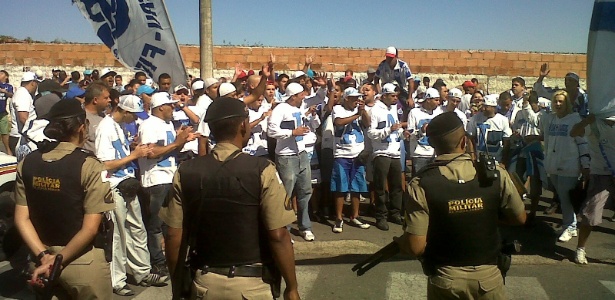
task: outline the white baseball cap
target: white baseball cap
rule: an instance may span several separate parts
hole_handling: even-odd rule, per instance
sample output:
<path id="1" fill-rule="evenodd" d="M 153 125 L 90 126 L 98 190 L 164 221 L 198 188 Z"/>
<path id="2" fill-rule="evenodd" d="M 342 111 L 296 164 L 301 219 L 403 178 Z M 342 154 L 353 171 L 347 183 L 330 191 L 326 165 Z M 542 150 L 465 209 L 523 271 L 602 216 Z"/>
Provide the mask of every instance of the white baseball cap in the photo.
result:
<path id="1" fill-rule="evenodd" d="M 497 104 L 499 97 L 499 95 L 497 94 L 489 94 L 484 97 L 484 101 L 483 105 L 497 107 L 498 104 Z"/>
<path id="2" fill-rule="evenodd" d="M 103 78 L 107 76 L 116 76 L 117 74 L 117 73 L 109 68 L 104 68 L 101 72 L 100 78 Z"/>
<path id="3" fill-rule="evenodd" d="M 177 85 L 173 90 L 175 94 L 176 93 L 181 90 L 187 90 L 189 89 L 185 86 L 181 84 Z"/>
<path id="4" fill-rule="evenodd" d="M 204 85 L 203 88 L 208 88 L 213 85 L 219 82 L 217 79 L 213 78 L 207 78 L 203 80 Z"/>
<path id="5" fill-rule="evenodd" d="M 304 88 L 298 83 L 293 83 L 295 82 L 288 84 L 287 88 L 286 86 L 285 96 L 282 97 L 282 100 L 285 101 L 289 99 L 290 97 L 298 94 L 304 91 Z"/>
<path id="6" fill-rule="evenodd" d="M 118 105 L 120 108 L 126 111 L 134 113 L 142 112 L 144 111 L 143 107 L 143 103 L 141 99 L 137 96 L 133 95 L 125 95 L 120 97 Z"/>
<path id="7" fill-rule="evenodd" d="M 355 88 L 351 87 L 349 87 L 344 90 L 343 97 L 345 99 L 347 99 L 347 97 L 359 97 L 364 95 Z"/>
<path id="8" fill-rule="evenodd" d="M 395 47 L 391 46 L 386 49 L 385 57 L 396 57 L 397 55 L 397 49 Z"/>
<path id="9" fill-rule="evenodd" d="M 434 88 L 428 88 L 426 91 L 425 97 L 424 97 L 425 99 L 436 98 L 440 98 L 440 96 L 439 91 Z"/>
<path id="10" fill-rule="evenodd" d="M 387 94 L 396 93 L 395 88 L 397 87 L 393 84 L 391 83 L 387 83 L 382 86 L 381 94 Z"/>
<path id="11" fill-rule="evenodd" d="M 204 87 L 204 83 L 205 85 L 204 81 L 200 80 L 197 81 L 196 81 L 192 84 L 191 88 L 193 89 L 191 90 L 197 91 L 195 90 L 203 89 Z"/>
<path id="12" fill-rule="evenodd" d="M 222 97 L 226 96 L 231 93 L 236 91 L 236 87 L 231 83 L 227 83 L 229 82 L 220 84 L 219 91 L 218 89 L 220 97 Z"/>
<path id="13" fill-rule="evenodd" d="M 151 107 L 154 108 L 167 104 L 173 104 L 178 102 L 178 100 L 172 100 L 170 95 L 166 92 L 157 92 L 152 95 L 151 103 Z"/>
<path id="14" fill-rule="evenodd" d="M 27 82 L 31 81 L 36 80 L 40 82 L 41 81 L 39 77 L 33 72 L 27 71 L 29 72 L 24 72 L 24 74 L 22 76 L 21 82 Z"/>
<path id="15" fill-rule="evenodd" d="M 294 79 L 298 78 L 302 76 L 306 76 L 306 74 L 302 71 L 296 71 L 295 73 L 294 71 L 294 75 L 293 73 L 292 79 Z"/>
<path id="16" fill-rule="evenodd" d="M 457 98 L 461 98 L 463 94 L 461 90 L 457 88 L 453 88 L 449 90 L 448 95 L 450 97 Z"/>

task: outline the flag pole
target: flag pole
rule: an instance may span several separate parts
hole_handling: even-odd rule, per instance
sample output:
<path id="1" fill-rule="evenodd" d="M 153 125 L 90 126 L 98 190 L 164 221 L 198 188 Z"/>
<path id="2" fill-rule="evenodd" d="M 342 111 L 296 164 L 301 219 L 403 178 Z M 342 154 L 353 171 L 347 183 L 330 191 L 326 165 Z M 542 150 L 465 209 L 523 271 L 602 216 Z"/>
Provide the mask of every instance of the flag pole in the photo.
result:
<path id="1" fill-rule="evenodd" d="M 200 78 L 206 78 L 213 77 L 213 48 L 212 27 L 212 23 L 211 0 L 199 0 L 200 38 Z"/>

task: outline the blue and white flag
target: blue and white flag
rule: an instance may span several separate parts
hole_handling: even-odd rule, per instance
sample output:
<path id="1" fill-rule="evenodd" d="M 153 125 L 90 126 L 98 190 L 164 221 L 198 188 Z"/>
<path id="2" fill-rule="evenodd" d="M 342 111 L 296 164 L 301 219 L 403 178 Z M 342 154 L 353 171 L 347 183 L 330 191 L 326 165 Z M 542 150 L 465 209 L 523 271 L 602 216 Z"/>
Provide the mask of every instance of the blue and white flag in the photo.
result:
<path id="1" fill-rule="evenodd" d="M 593 114 L 600 118 L 607 118 L 615 115 L 615 90 L 613 87 L 613 81 L 615 78 L 615 56 L 613 52 L 615 48 L 615 1 L 611 0 L 595 0 L 591 22 L 588 42 L 587 57 L 587 67 L 589 111 Z"/>
<path id="2" fill-rule="evenodd" d="M 82 13 L 91 23 L 97 35 L 106 46 L 110 48 L 114 56 L 125 66 L 136 71 L 144 71 L 150 78 L 157 80 L 160 74 L 167 73 L 172 77 L 173 85 L 185 84 L 187 77 L 183 61 L 163 0 L 73 0 Z"/>

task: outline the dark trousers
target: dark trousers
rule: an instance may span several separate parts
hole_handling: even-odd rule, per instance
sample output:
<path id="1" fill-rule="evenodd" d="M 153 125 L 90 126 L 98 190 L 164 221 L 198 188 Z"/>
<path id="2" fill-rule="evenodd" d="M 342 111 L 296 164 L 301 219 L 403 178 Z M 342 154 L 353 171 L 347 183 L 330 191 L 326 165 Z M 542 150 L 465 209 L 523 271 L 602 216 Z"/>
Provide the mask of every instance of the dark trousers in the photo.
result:
<path id="1" fill-rule="evenodd" d="M 401 166 L 400 159 L 381 156 L 376 156 L 373 161 L 374 172 L 373 177 L 373 183 L 376 197 L 375 202 L 375 215 L 376 219 L 386 219 L 389 213 L 392 216 L 396 216 L 400 215 L 402 203 L 402 195 Z M 387 182 L 388 184 L 388 198 L 386 192 L 387 188 Z"/>
<path id="2" fill-rule="evenodd" d="M 146 188 L 149 195 L 149 208 L 147 221 L 145 223 L 147 234 L 147 242 L 150 255 L 151 265 L 164 264 L 166 260 L 161 245 L 163 234 L 163 222 L 158 215 L 163 204 L 167 198 L 173 184 L 160 184 Z"/>

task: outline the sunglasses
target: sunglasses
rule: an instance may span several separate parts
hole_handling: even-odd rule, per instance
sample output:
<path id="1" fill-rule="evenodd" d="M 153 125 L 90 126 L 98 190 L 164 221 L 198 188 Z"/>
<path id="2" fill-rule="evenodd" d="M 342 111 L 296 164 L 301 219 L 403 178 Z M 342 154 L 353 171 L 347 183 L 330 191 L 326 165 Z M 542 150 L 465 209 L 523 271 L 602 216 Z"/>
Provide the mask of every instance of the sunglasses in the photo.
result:
<path id="1" fill-rule="evenodd" d="M 189 92 L 187 91 L 180 91 L 175 93 L 178 95 L 189 95 Z"/>

